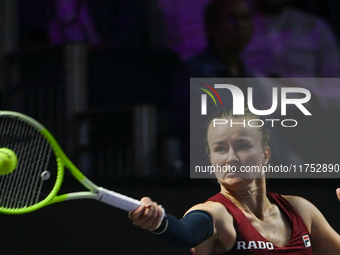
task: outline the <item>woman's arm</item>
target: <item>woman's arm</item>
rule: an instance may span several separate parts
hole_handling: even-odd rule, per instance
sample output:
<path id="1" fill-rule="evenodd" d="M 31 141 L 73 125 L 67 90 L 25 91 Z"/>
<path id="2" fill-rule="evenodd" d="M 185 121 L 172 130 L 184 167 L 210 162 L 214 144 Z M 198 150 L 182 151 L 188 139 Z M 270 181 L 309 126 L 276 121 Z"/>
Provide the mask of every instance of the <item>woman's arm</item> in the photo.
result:
<path id="1" fill-rule="evenodd" d="M 212 218 L 209 213 L 202 210 L 194 210 L 185 215 L 182 219 L 178 219 L 172 215 L 166 213 L 156 202 L 152 202 L 150 198 L 144 198 L 140 201 L 144 204 L 133 212 L 129 214 L 130 219 L 134 222 L 134 224 L 144 229 L 151 231 L 161 239 L 167 243 L 177 248 L 189 249 L 198 245 L 208 238 L 213 234 L 214 227 Z"/>
<path id="2" fill-rule="evenodd" d="M 229 246 L 231 248 L 236 238 L 236 234 L 233 225 L 233 219 L 221 204 L 212 202 L 196 205 L 189 210 L 182 219 L 178 219 L 170 214 L 164 214 L 167 216 L 162 219 L 162 213 L 163 209 L 149 198 L 143 198 L 141 201 L 144 205 L 129 214 L 129 217 L 135 225 L 153 232 L 160 238 L 167 243 L 175 247 L 187 249 L 195 247 L 194 251 L 198 254 L 209 254 L 216 249 L 216 243 L 220 244 L 218 248 L 224 252 L 227 251 Z M 226 247 L 223 242 L 223 238 L 227 240 Z M 216 242 L 219 237 L 223 237 L 220 242 Z"/>
<path id="3" fill-rule="evenodd" d="M 303 219 L 306 225 L 309 230 L 313 252 L 313 254 L 328 255 L 336 255 L 340 254 L 340 236 L 329 224 L 325 218 L 322 214 L 313 204 L 306 200 L 300 197 L 289 196 L 285 197 Z"/>

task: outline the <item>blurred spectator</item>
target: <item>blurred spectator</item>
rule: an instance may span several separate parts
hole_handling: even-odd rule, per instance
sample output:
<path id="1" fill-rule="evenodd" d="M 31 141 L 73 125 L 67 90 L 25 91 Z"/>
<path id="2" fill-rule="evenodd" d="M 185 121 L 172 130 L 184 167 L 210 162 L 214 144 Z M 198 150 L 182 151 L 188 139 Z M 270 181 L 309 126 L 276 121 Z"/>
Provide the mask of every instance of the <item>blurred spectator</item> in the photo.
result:
<path id="1" fill-rule="evenodd" d="M 204 28 L 204 23 L 202 14 L 207 3 L 211 2 L 211 0 L 157 0 L 157 5 L 158 11 L 163 18 L 163 21 L 158 21 L 158 28 L 156 32 L 161 39 L 161 43 L 175 51 L 183 60 L 185 60 L 201 52 L 205 48 L 206 44 Z M 161 22 L 165 22 L 162 28 L 159 27 Z M 153 16 L 156 16 L 154 12 Z"/>
<path id="2" fill-rule="evenodd" d="M 317 17 L 287 6 L 287 0 L 255 0 L 253 7 L 254 15 L 253 21 L 254 25 L 254 33 L 252 39 L 243 54 L 244 61 L 247 67 L 262 73 L 267 76 L 272 77 L 297 77 L 301 78 L 310 77 L 340 77 L 340 54 L 338 45 L 335 36 L 327 24 L 321 19 Z"/>
<path id="3" fill-rule="evenodd" d="M 153 10 L 151 22 L 155 23 L 152 28 L 154 35 L 153 37 L 158 37 L 153 44 L 170 47 L 176 52 L 185 60 L 197 54 L 204 49 L 207 43 L 204 37 L 204 27 L 202 14 L 204 10 L 204 6 L 212 0 L 189 0 L 185 1 L 177 0 L 155 0 L 158 4 L 152 4 L 154 10 Z M 339 17 L 338 13 L 340 8 L 339 0 L 312 1 L 306 0 L 289 0 L 289 5 L 298 7 L 302 9 L 310 11 L 327 19 L 339 33 Z M 256 0 L 246 0 L 251 3 Z M 156 18 L 160 16 L 163 18 Z"/>
<path id="4" fill-rule="evenodd" d="M 241 54 L 248 43 L 252 35 L 252 22 L 250 14 L 246 4 L 241 0 L 235 0 L 229 1 L 221 0 L 217 0 L 208 4 L 205 10 L 204 19 L 206 39 L 209 43 L 202 52 L 185 61 L 180 71 L 190 77 L 255 77 L 248 69 L 247 71 L 242 62 Z"/>
<path id="5" fill-rule="evenodd" d="M 173 114 L 175 135 L 180 136 L 182 144 L 183 160 L 188 167 L 188 163 L 190 147 L 189 137 L 195 134 L 190 133 L 190 115 L 189 102 L 193 99 L 190 99 L 190 78 L 236 78 L 243 77 L 254 78 L 258 75 L 244 67 L 242 62 L 241 55 L 252 35 L 252 21 L 250 13 L 247 6 L 243 0 L 215 0 L 208 4 L 205 10 L 204 19 L 208 45 L 203 52 L 185 61 L 180 68 L 175 84 Z M 252 83 L 240 88 L 246 94 L 246 88 L 253 86 L 258 87 L 254 90 L 253 99 L 257 109 L 268 109 L 263 87 L 259 84 Z M 280 160 L 287 162 L 296 162 L 299 158 L 293 151 L 288 149 L 288 145 L 280 142 L 280 148 L 276 150 L 276 156 L 280 155 Z M 230 94 L 225 93 L 220 95 L 225 109 L 231 109 L 233 101 Z M 208 109 L 214 109 L 214 107 L 208 107 Z M 197 125 L 196 130 L 201 129 Z M 276 136 L 276 140 L 281 139 Z M 204 157 L 204 151 L 201 156 Z"/>
<path id="6" fill-rule="evenodd" d="M 92 18 L 89 14 L 88 5 L 88 0 L 52 0 L 52 4 L 53 10 L 52 15 L 49 22 L 49 34 L 50 42 L 51 46 L 63 44 L 67 42 L 86 42 L 94 46 L 100 44 L 101 40 L 93 23 Z"/>
<path id="7" fill-rule="evenodd" d="M 175 98 L 176 102 L 175 107 L 187 105 L 190 92 L 190 78 L 197 77 L 207 78 L 228 77 L 255 77 L 254 73 L 244 67 L 241 57 L 241 54 L 252 36 L 252 20 L 247 6 L 243 0 L 216 0 L 207 4 L 204 14 L 204 19 L 206 38 L 209 44 L 201 53 L 194 56 L 183 62 L 179 69 L 175 82 Z M 184 116 L 190 112 L 187 108 L 187 112 L 181 111 L 179 113 Z"/>
<path id="8" fill-rule="evenodd" d="M 179 136 L 181 140 L 182 148 L 182 156 L 185 167 L 189 167 L 190 137 L 190 109 L 189 105 L 190 99 L 190 78 L 199 77 L 205 78 L 226 77 L 250 77 L 251 73 L 244 69 L 240 57 L 240 55 L 250 39 L 252 34 L 252 24 L 250 14 L 246 5 L 242 0 L 215 0 L 206 6 L 204 14 L 204 22 L 206 38 L 209 43 L 205 50 L 201 53 L 189 59 L 182 64 L 179 69 L 178 74 L 175 80 L 174 95 L 173 117 L 174 121 L 174 135 Z M 202 153 L 204 158 L 204 150 Z M 230 100 L 225 102 L 231 102 Z"/>

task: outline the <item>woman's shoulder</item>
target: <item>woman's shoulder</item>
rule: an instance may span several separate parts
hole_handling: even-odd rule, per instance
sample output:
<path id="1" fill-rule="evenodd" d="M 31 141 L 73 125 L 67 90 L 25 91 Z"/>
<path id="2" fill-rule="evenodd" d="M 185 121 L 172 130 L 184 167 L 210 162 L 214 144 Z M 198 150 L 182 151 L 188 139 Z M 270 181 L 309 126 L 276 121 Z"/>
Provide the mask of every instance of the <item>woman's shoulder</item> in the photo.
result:
<path id="1" fill-rule="evenodd" d="M 206 202 L 199 204 L 197 204 L 190 208 L 186 213 L 186 214 L 192 211 L 197 210 L 201 210 L 207 212 L 212 218 L 215 224 L 215 228 L 217 224 L 217 226 L 233 226 L 233 218 L 229 211 L 224 207 L 224 205 L 218 202 L 214 201 L 206 201 Z"/>
<path id="2" fill-rule="evenodd" d="M 214 201 L 206 201 L 206 202 L 194 205 L 194 206 L 189 209 L 186 213 L 186 214 L 191 211 L 196 210 L 202 210 L 208 212 L 212 217 L 216 217 L 225 213 L 229 214 L 229 213 L 226 209 L 221 203 Z"/>
<path id="3" fill-rule="evenodd" d="M 312 211 L 316 209 L 316 208 L 311 202 L 304 198 L 299 196 L 287 195 L 282 195 L 282 197 L 286 199 L 291 206 L 301 215 L 301 213 L 311 212 Z"/>
<path id="4" fill-rule="evenodd" d="M 300 209 L 308 209 L 306 208 L 312 206 L 312 203 L 308 201 L 308 200 L 304 198 L 299 196 L 287 195 L 280 195 L 287 200 L 295 210 L 302 208 Z"/>
<path id="5" fill-rule="evenodd" d="M 306 225 L 309 231 L 311 228 L 312 218 L 312 214 L 316 211 L 318 210 L 313 204 L 306 199 L 302 197 L 289 195 L 285 195 L 281 196 L 284 197 L 288 202 L 300 216 L 302 218 Z"/>

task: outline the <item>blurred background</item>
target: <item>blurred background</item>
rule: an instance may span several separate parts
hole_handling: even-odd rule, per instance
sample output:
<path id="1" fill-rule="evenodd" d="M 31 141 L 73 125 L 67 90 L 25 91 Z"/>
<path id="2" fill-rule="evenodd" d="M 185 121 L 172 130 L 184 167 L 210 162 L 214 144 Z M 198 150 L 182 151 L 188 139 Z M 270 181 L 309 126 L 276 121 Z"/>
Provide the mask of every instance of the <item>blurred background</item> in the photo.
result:
<path id="1" fill-rule="evenodd" d="M 213 180 L 190 179 L 188 166 L 189 154 L 186 137 L 189 130 L 178 129 L 174 115 L 189 108 L 189 98 L 181 108 L 176 107 L 176 79 L 182 65 L 207 47 L 203 17 L 204 7 L 210 0 L 13 0 L 0 0 L 0 109 L 22 112 L 36 119 L 49 129 L 59 142 L 62 148 L 79 169 L 97 184 L 139 199 L 146 195 L 164 206 L 166 211 L 180 218 L 193 204 L 202 202 L 220 190 Z M 127 213 L 94 201 L 74 201 L 50 206 L 28 215 L 15 216 L 1 215 L 1 253 L 6 254 L 189 254 L 189 251 L 180 251 L 167 246 L 151 234 L 133 226 L 127 217 Z M 320 159 L 327 163 L 338 163 L 339 104 L 332 104 L 316 110 L 313 122 L 303 123 L 295 133 L 288 132 L 283 136 L 295 147 L 300 159 L 307 163 Z M 303 196 L 313 202 L 322 212 L 336 230 L 340 233 L 340 223 L 337 218 L 340 208 L 334 191 L 340 184 L 337 179 L 272 179 L 267 182 L 269 191 Z M 286 3 L 292 8 L 322 19 L 328 26 L 337 44 L 340 33 L 340 3 L 336 0 L 297 0 Z M 67 174 L 61 193 L 82 188 Z M 189 88 L 189 78 L 185 81 Z M 339 94 L 333 94 L 337 100 Z"/>

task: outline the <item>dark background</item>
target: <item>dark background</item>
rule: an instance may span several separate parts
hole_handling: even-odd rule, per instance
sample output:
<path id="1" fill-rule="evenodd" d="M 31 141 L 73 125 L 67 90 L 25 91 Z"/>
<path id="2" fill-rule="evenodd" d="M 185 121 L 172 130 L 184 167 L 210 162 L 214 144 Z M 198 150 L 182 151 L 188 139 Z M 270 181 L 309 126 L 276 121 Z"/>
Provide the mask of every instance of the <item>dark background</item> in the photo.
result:
<path id="1" fill-rule="evenodd" d="M 194 204 L 202 202 L 220 190 L 213 180 L 196 180 L 188 178 L 188 169 L 184 168 L 175 170 L 162 164 L 162 145 L 171 135 L 171 127 L 167 117 L 171 108 L 172 78 L 179 63 L 178 56 L 168 49 L 156 49 L 152 46 L 150 32 L 147 22 L 148 7 L 141 0 L 129 1 L 127 5 L 122 1 L 90 1 L 91 10 L 97 24 L 103 22 L 108 25 L 102 28 L 101 32 L 109 44 L 89 50 L 87 73 L 89 97 L 88 110 L 76 116 L 71 120 L 66 118 L 67 111 L 64 100 L 65 66 L 63 46 L 51 49 L 45 34 L 51 2 L 40 0 L 20 0 L 18 4 L 19 24 L 19 43 L 16 51 L 5 55 L 6 71 L 6 85 L 2 93 L 1 109 L 20 111 L 40 120 L 56 137 L 73 162 L 81 166 L 81 156 L 89 153 L 97 161 L 94 151 L 111 148 L 114 143 L 127 152 L 134 145 L 131 136 L 131 113 L 135 103 L 156 105 L 158 118 L 157 157 L 158 168 L 148 175 L 142 176 L 133 169 L 123 168 L 122 172 L 106 172 L 103 166 L 92 164 L 87 166 L 90 170 L 86 173 L 97 185 L 114 190 L 138 199 L 144 196 L 149 196 L 163 206 L 167 212 L 180 217 Z M 93 201 L 84 200 L 59 203 L 25 215 L 0 215 L 1 227 L 1 245 L 0 253 L 5 254 L 171 254 L 189 254 L 189 252 L 173 249 L 148 232 L 134 227 L 127 217 L 127 212 Z M 339 110 L 320 112 L 317 118 L 313 118 L 314 123 L 301 123 L 301 128 L 293 132 L 287 132 L 286 137 L 303 157 L 306 163 L 315 162 L 319 159 L 327 162 L 338 163 L 338 150 Z M 269 179 L 267 190 L 280 193 L 305 197 L 318 207 L 336 231 L 340 232 L 340 223 L 338 219 L 340 205 L 335 194 L 335 189 L 340 186 L 339 179 Z M 295 1 L 294 5 L 324 17 L 339 34 L 339 2 L 334 0 L 316 1 Z M 110 31 L 116 27 L 117 21 L 109 16 L 100 16 L 98 9 L 107 7 L 126 19 L 126 27 L 117 26 L 122 30 L 120 40 L 115 42 L 115 46 L 110 45 Z M 93 128 L 90 133 L 89 144 L 84 148 L 77 143 L 81 134 L 78 124 L 88 120 Z M 61 193 L 84 188 L 67 175 Z M 124 108 L 117 111 L 112 109 L 118 106 Z M 53 108 L 43 107 L 47 105 Z"/>

